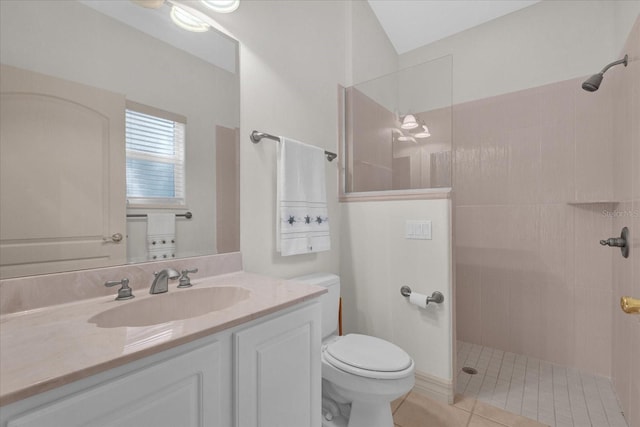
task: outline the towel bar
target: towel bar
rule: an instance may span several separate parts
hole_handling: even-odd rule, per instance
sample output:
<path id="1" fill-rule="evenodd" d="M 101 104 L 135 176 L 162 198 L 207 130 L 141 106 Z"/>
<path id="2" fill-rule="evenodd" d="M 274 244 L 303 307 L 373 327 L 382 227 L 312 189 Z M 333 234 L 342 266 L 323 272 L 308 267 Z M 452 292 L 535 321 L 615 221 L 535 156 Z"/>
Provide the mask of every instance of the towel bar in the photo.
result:
<path id="1" fill-rule="evenodd" d="M 147 216 L 147 214 L 127 214 L 126 216 L 129 218 L 146 218 Z M 193 216 L 194 215 L 190 212 L 187 212 L 183 214 L 177 214 L 174 216 L 179 217 L 183 217 L 187 219 L 191 219 Z"/>
<path id="2" fill-rule="evenodd" d="M 280 138 L 277 136 L 271 135 L 267 133 L 261 132 L 254 130 L 250 136 L 251 141 L 255 144 L 260 143 L 261 139 L 265 138 L 280 142 Z M 332 152 L 326 151 L 325 149 L 324 153 L 326 156 L 328 161 L 330 162 L 337 158 L 337 154 Z"/>

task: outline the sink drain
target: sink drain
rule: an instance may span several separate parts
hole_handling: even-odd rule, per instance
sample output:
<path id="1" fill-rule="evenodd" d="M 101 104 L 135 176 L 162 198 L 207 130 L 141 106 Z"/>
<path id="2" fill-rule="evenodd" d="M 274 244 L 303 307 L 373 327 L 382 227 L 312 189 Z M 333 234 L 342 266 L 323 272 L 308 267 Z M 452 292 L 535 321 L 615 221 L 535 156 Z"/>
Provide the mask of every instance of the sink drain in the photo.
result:
<path id="1" fill-rule="evenodd" d="M 468 374 L 473 375 L 477 374 L 479 372 L 474 368 L 465 366 L 465 367 L 462 368 L 462 371 Z"/>

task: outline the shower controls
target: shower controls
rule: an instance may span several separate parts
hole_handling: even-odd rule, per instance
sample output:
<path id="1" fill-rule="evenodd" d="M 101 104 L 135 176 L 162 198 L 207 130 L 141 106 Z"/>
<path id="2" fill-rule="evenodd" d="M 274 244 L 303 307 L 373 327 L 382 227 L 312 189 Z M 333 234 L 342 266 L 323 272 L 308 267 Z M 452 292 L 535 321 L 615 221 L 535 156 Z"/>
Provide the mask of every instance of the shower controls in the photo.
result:
<path id="1" fill-rule="evenodd" d="M 600 240 L 600 244 L 604 246 L 619 247 L 624 258 L 628 258 L 629 254 L 629 246 L 628 242 L 629 236 L 629 231 L 627 227 L 624 227 L 621 232 L 620 238 L 611 238 L 604 240 Z"/>

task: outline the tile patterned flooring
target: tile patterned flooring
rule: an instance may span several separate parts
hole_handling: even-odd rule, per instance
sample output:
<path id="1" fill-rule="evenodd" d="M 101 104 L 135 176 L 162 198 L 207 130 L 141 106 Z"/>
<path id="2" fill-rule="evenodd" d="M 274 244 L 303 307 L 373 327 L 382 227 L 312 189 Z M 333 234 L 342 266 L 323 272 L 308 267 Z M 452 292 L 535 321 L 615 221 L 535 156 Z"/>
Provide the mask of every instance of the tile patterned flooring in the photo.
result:
<path id="1" fill-rule="evenodd" d="M 539 422 L 552 427 L 628 427 L 609 378 L 588 375 L 572 368 L 568 368 L 525 356 L 458 341 L 457 363 L 458 369 L 467 366 L 475 368 L 478 372 L 475 376 L 459 371 L 457 379 L 456 392 L 468 399 L 477 399 L 476 406 L 489 405 Z"/>
<path id="2" fill-rule="evenodd" d="M 392 406 L 394 423 L 395 427 L 545 427 L 544 424 L 499 409 L 470 397 L 457 395 L 454 405 L 448 405 L 434 401 L 412 391 L 407 395 L 393 402 Z"/>

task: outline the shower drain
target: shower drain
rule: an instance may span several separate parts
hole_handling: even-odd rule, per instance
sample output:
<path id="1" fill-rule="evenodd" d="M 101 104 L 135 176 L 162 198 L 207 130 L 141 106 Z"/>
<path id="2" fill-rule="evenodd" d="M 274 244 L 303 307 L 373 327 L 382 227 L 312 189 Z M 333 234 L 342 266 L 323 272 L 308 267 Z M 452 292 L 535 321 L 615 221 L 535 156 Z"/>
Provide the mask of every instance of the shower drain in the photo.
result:
<path id="1" fill-rule="evenodd" d="M 468 374 L 473 375 L 477 374 L 479 372 L 474 368 L 465 366 L 465 367 L 462 368 L 462 371 Z"/>

